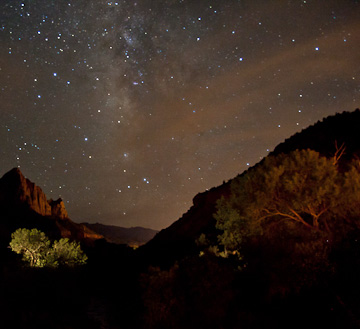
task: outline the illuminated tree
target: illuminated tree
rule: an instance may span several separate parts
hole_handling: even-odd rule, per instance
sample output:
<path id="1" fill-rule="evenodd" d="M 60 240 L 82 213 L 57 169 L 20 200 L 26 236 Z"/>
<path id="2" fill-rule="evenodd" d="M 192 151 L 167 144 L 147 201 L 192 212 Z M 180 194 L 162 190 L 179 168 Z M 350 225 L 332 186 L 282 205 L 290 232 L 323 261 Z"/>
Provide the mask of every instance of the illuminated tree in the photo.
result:
<path id="1" fill-rule="evenodd" d="M 76 265 L 85 264 L 87 260 L 87 256 L 83 252 L 81 248 L 79 243 L 75 241 L 69 242 L 69 239 L 65 238 L 54 242 L 48 256 L 48 260 L 52 267 L 56 267 L 59 265 L 64 265 L 72 267 Z"/>
<path id="2" fill-rule="evenodd" d="M 351 163 L 343 163 L 339 166 L 339 155 L 333 158 L 326 158 L 312 150 L 299 150 L 286 154 L 267 157 L 259 164 L 233 180 L 231 184 L 231 192 L 228 198 L 223 197 L 217 202 L 216 227 L 223 232 L 218 237 L 218 248 L 228 255 L 236 254 L 240 260 L 240 268 L 261 276 L 268 285 L 270 295 L 284 295 L 331 281 L 342 269 L 338 260 L 355 254 L 354 260 L 358 257 L 358 239 L 360 227 L 360 161 L 356 160 Z M 358 268 L 357 262 L 354 261 L 354 268 Z"/>
<path id="3" fill-rule="evenodd" d="M 244 175 L 238 177 L 231 183 L 232 194 L 228 200 L 222 199 L 218 201 L 218 209 L 215 215 L 217 222 L 217 227 L 225 232 L 219 238 L 221 244 L 230 249 L 237 249 L 245 238 L 261 231 L 263 223 L 277 221 L 285 221 L 300 224 L 310 229 L 321 230 L 329 230 L 328 221 L 341 205 L 341 191 L 343 184 L 343 176 L 339 174 L 336 164 L 332 160 L 320 156 L 317 152 L 309 150 L 297 150 L 289 154 L 281 154 L 277 156 L 269 156 L 259 165 Z"/>
<path id="4" fill-rule="evenodd" d="M 12 233 L 12 239 L 10 243 L 11 250 L 19 254 L 23 254 L 23 260 L 29 262 L 31 267 L 43 267 L 46 262 L 46 257 L 48 253 L 50 246 L 50 242 L 44 233 L 36 229 L 29 230 L 24 228 L 21 228 Z"/>
<path id="5" fill-rule="evenodd" d="M 51 243 L 44 233 L 36 229 L 29 230 L 24 228 L 21 228 L 12 233 L 12 239 L 10 243 L 10 248 L 15 252 L 22 255 L 24 261 L 28 262 L 31 267 L 58 267 L 59 265 L 72 266 L 84 264 L 86 263 L 87 257 L 80 248 L 80 244 L 75 241 L 71 242 L 67 239 L 61 239 L 58 241 L 54 241 L 51 247 Z"/>

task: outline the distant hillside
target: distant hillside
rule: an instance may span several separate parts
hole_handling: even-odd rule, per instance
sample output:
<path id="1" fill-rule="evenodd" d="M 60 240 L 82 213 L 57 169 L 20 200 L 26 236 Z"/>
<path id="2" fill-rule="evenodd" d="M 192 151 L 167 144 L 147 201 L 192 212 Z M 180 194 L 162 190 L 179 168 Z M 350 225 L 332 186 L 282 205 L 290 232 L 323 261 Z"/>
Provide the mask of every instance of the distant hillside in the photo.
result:
<path id="1" fill-rule="evenodd" d="M 102 235 L 108 242 L 118 244 L 126 244 L 130 246 L 135 247 L 140 246 L 146 243 L 154 237 L 158 232 L 158 231 L 141 227 L 124 228 L 116 226 L 109 225 L 105 225 L 98 223 L 94 224 L 84 223 L 82 224 L 94 231 Z"/>
<path id="2" fill-rule="evenodd" d="M 195 196 L 193 200 L 193 206 L 182 217 L 167 228 L 161 231 L 150 241 L 140 249 L 144 258 L 150 259 L 150 262 L 161 264 L 170 264 L 175 260 L 181 259 L 187 255 L 196 253 L 199 251 L 195 241 L 203 233 L 213 236 L 218 234 L 215 228 L 215 219 L 212 217 L 216 210 L 216 202 L 221 196 L 230 194 L 230 181 Z M 345 165 L 353 157 L 360 157 L 360 110 L 358 109 L 352 112 L 345 112 L 328 117 L 307 128 L 287 139 L 282 143 L 277 146 L 271 154 L 288 153 L 296 149 L 311 149 L 316 151 L 325 156 L 330 157 L 334 155 L 337 149 L 344 145 L 345 149 L 345 153 L 341 158 L 340 164 Z"/>

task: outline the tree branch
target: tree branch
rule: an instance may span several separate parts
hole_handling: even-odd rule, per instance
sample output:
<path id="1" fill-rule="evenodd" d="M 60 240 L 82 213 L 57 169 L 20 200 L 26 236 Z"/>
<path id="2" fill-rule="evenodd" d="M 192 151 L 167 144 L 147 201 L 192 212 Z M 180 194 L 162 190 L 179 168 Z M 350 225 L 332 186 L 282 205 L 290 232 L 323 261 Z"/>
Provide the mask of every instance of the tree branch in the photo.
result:
<path id="1" fill-rule="evenodd" d="M 301 223 L 310 228 L 312 228 L 312 226 L 305 221 L 304 220 L 297 212 L 292 209 L 293 208 L 288 207 L 289 211 L 294 214 L 293 215 L 286 213 L 280 212 L 280 211 L 276 209 L 273 211 L 271 211 L 265 208 L 263 209 L 267 214 L 267 215 L 260 218 L 259 217 L 259 221 L 264 219 L 267 218 L 275 216 L 279 216 L 293 220 Z"/>

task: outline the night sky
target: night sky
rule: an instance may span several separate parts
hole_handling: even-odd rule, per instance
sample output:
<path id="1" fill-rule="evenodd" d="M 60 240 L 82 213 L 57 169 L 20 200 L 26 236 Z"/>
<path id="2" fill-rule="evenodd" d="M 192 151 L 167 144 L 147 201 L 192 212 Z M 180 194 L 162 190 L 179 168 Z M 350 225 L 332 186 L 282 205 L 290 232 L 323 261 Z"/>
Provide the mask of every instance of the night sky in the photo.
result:
<path id="1" fill-rule="evenodd" d="M 326 116 L 360 107 L 360 2 L 348 0 L 268 0 L 216 0 L 134 0 L 130 1 L 78 0 L 3 0 L 1 5 L 0 102 L 0 177 L 16 165 L 31 180 L 43 189 L 49 199 L 63 198 L 71 219 L 77 222 L 96 222 L 127 227 L 141 226 L 157 229 L 166 228 L 190 208 L 193 196 L 235 176 L 256 163 L 282 141 Z"/>

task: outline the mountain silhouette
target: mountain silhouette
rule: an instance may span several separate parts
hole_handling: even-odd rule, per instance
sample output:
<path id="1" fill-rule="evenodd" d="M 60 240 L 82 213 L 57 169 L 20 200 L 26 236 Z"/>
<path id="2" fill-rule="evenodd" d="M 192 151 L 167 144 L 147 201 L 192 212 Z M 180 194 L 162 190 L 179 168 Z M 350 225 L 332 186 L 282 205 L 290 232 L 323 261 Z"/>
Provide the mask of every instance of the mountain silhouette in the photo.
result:
<path id="1" fill-rule="evenodd" d="M 118 244 L 126 244 L 132 247 L 136 247 L 140 246 L 144 244 L 153 238 L 158 231 L 141 227 L 135 227 L 127 228 L 116 226 L 110 225 L 106 225 L 98 223 L 93 224 L 87 223 L 82 223 L 88 227 L 92 230 L 104 236 L 107 242 Z"/>
<path id="2" fill-rule="evenodd" d="M 230 180 L 219 186 L 198 194 L 193 198 L 193 206 L 182 217 L 167 228 L 160 231 L 156 236 L 140 249 L 144 257 L 154 264 L 172 264 L 175 260 L 179 260 L 188 255 L 198 253 L 199 251 L 196 241 L 202 233 L 214 238 L 220 233 L 215 228 L 215 220 L 213 215 L 216 211 L 216 202 L 222 196 L 226 196 L 230 194 L 230 188 L 231 180 Z M 288 153 L 297 149 L 312 149 L 327 157 L 343 154 L 339 160 L 339 166 L 345 166 L 354 157 L 360 158 L 360 109 L 350 112 L 345 112 L 327 117 L 287 139 L 276 147 L 269 155 L 276 155 L 282 153 Z M 258 164 L 248 169 L 249 170 L 255 168 Z M 245 175 L 246 171 L 240 175 Z"/>

